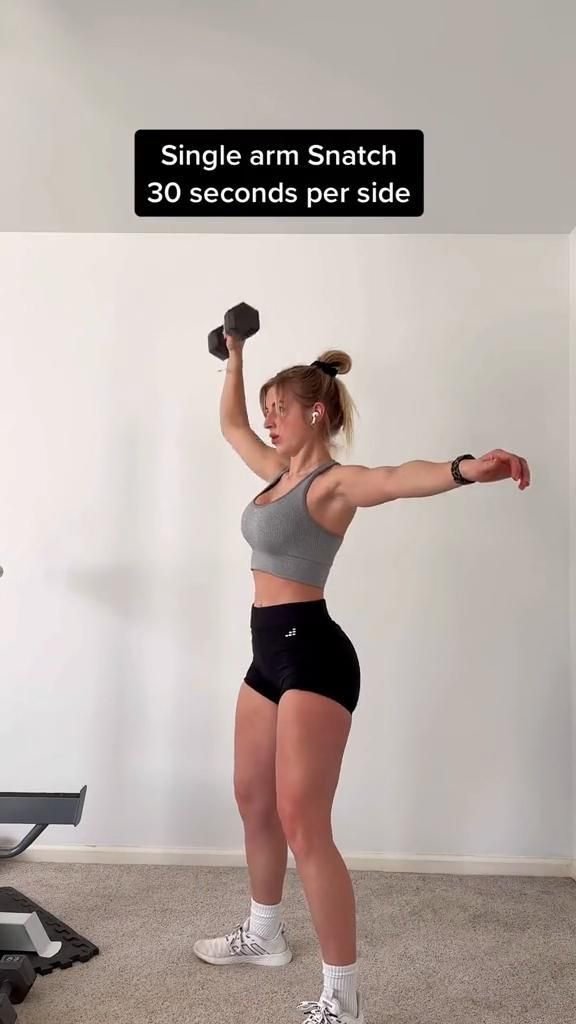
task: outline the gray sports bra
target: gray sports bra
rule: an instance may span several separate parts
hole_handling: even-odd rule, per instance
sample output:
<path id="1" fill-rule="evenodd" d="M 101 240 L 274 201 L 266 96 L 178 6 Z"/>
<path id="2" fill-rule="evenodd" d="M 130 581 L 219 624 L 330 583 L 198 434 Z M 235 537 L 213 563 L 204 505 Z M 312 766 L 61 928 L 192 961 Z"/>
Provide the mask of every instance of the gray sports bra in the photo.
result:
<path id="1" fill-rule="evenodd" d="M 339 464 L 334 459 L 313 470 L 287 493 L 265 505 L 257 505 L 256 500 L 274 486 L 288 470 L 285 470 L 269 483 L 244 510 L 241 521 L 242 534 L 252 549 L 251 570 L 259 570 L 273 575 L 322 588 L 326 581 L 336 554 L 342 543 L 343 538 L 327 530 L 312 518 L 307 508 L 306 499 L 307 492 L 313 480 L 332 466 Z"/>

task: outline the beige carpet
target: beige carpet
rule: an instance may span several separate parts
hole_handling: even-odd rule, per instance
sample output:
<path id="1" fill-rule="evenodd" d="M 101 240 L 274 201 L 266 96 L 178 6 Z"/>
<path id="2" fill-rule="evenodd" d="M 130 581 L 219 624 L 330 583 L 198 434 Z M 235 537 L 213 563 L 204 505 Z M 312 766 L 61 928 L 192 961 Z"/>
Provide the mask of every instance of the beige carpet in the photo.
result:
<path id="1" fill-rule="evenodd" d="M 216 968 L 198 961 L 190 951 L 196 938 L 226 933 L 247 916 L 249 905 L 247 871 L 234 868 L 26 864 L 16 861 L 0 864 L 0 884 L 16 887 L 101 947 L 99 956 L 86 963 L 38 979 L 26 1002 L 18 1008 L 20 1024 L 302 1024 L 301 1001 L 318 999 L 322 988 L 321 959 L 298 875 L 289 868 L 284 893 L 285 921 L 295 960 L 284 969 Z M 352 872 L 358 908 L 358 948 L 367 1024 L 573 1024 L 576 1020 L 576 883 L 571 879 L 400 874 Z"/>

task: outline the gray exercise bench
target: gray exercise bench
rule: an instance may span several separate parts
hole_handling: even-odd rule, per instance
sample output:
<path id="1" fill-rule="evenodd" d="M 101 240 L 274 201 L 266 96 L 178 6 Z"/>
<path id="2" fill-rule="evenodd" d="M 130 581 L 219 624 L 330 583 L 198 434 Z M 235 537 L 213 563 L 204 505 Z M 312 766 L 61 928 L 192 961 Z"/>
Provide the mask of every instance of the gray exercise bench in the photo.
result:
<path id="1" fill-rule="evenodd" d="M 11 849 L 0 849 L 0 859 L 9 859 L 17 856 L 26 850 L 42 833 L 49 825 L 64 824 L 78 825 L 82 815 L 87 788 L 85 785 L 78 794 L 8 793 L 0 793 L 0 824 L 34 825 L 34 826 L 20 842 Z"/>
<path id="2" fill-rule="evenodd" d="M 51 915 L 37 904 L 12 888 L 0 888 L 0 952 L 26 953 L 37 973 L 44 974 L 68 966 L 77 961 L 86 961 L 98 953 L 98 948 Z M 0 860 L 12 859 L 24 852 L 51 825 L 78 825 L 81 819 L 87 790 L 85 785 L 78 793 L 0 793 L 0 825 L 33 825 L 28 833 L 14 847 L 7 849 L 0 848 Z"/>

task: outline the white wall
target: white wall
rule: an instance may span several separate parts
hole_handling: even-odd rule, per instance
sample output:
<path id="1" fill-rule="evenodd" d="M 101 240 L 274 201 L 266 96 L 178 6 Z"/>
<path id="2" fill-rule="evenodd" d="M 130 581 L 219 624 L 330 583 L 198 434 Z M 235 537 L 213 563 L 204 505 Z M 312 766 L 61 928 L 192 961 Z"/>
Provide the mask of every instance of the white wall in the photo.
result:
<path id="1" fill-rule="evenodd" d="M 576 879 L 576 227 L 570 235 L 570 354 L 569 389 L 570 401 L 569 405 L 570 501 L 570 639 L 570 657 L 572 692 L 572 767 L 573 771 L 572 794 L 572 821 L 574 829 L 573 842 L 573 878 Z"/>
<path id="2" fill-rule="evenodd" d="M 260 0 L 161 0 L 99 0 L 98 4 L 73 0 L 15 0 L 1 4 L 0 59 L 0 115 L 4 160 L 0 161 L 0 231 L 277 233 L 564 232 L 573 228 L 576 134 L 565 127 L 574 121 L 573 97 L 576 91 L 575 6 L 567 0 L 526 4 L 526 0 L 482 0 L 482 4 L 447 1 L 401 3 L 385 0 L 264 2 Z M 133 212 L 133 134 L 139 129 L 348 129 L 380 128 L 421 129 L 425 140 L 425 209 L 421 218 L 346 218 L 136 218 Z"/>
<path id="3" fill-rule="evenodd" d="M 0 750 L 3 790 L 71 790 L 89 784 L 84 818 L 78 829 L 52 828 L 45 843 L 241 850 L 244 836 L 232 793 L 233 712 L 239 683 L 250 660 L 250 552 L 239 531 L 240 510 L 261 485 L 219 435 L 220 364 L 207 353 L 206 335 L 229 305 L 244 299 L 260 307 L 263 329 L 246 347 L 246 378 L 252 424 L 261 429 L 256 392 L 261 381 L 280 366 L 315 359 L 326 345 L 348 348 L 355 363 L 346 381 L 360 409 L 356 448 L 341 460 L 378 466 L 419 458 L 437 461 L 502 446 L 528 457 L 534 484 L 523 493 L 510 481 L 359 511 L 326 589 L 329 608 L 357 645 L 363 671 L 361 695 L 334 809 L 335 837 L 345 853 L 552 857 L 572 856 L 572 755 L 568 603 L 568 426 L 569 246 L 566 236 L 231 236 L 3 234 L 0 240 L 2 502 L 0 506 L 0 667 L 2 675 Z"/>
<path id="4" fill-rule="evenodd" d="M 573 876 L 576 880 L 576 227 L 569 237 L 569 246 L 570 328 L 569 362 L 569 478 L 570 496 L 569 500 L 570 518 L 570 600 L 569 604 L 570 614 L 570 653 L 572 709 L 572 735 L 573 751 L 572 755 L 573 783 L 572 805 L 573 809 Z"/>

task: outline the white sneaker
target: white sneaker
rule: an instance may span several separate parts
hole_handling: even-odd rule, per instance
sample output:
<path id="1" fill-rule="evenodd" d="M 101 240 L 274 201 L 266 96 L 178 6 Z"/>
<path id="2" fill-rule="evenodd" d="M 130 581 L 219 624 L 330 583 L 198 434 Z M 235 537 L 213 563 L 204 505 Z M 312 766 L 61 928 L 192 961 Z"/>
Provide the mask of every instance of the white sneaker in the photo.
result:
<path id="1" fill-rule="evenodd" d="M 345 1013 L 337 999 L 325 999 L 323 995 L 318 1003 L 300 1003 L 300 1010 L 306 1010 L 307 1016 L 302 1024 L 348 1024 L 366 1024 L 362 997 L 358 991 L 357 1008 L 358 1012 L 355 1017 L 350 1013 Z"/>
<path id="2" fill-rule="evenodd" d="M 195 955 L 209 964 L 218 965 L 238 964 L 271 967 L 283 966 L 289 963 L 293 956 L 285 937 L 285 924 L 281 925 L 277 935 L 271 939 L 264 939 L 249 932 L 250 917 L 243 924 L 239 924 L 234 931 L 223 937 L 196 941 L 193 950 Z"/>

